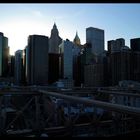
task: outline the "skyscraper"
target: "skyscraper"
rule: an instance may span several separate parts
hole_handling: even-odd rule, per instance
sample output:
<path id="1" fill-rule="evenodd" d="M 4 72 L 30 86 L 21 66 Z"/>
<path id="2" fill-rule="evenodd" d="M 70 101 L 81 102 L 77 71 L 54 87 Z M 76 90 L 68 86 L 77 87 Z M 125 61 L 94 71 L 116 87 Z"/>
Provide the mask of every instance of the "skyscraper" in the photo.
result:
<path id="1" fill-rule="evenodd" d="M 132 51 L 131 62 L 131 79 L 137 81 L 139 81 L 140 83 L 140 38 L 134 38 L 130 40 L 130 46 Z"/>
<path id="2" fill-rule="evenodd" d="M 131 50 L 126 46 L 125 45 L 125 40 L 122 38 L 118 38 L 120 39 L 112 40 L 108 41 L 108 49 L 109 53 L 108 62 L 108 78 L 110 81 L 109 80 L 110 85 L 117 85 L 119 81 L 124 80 L 129 80 L 130 78 L 130 64 L 131 54 Z"/>
<path id="3" fill-rule="evenodd" d="M 8 38 L 3 35 L 4 34 L 0 32 L 0 76 L 6 77 L 8 74 L 8 69 L 9 55 L 8 39 Z"/>
<path id="4" fill-rule="evenodd" d="M 101 55 L 104 51 L 104 30 L 92 27 L 88 27 L 90 28 L 86 28 L 86 43 L 90 43 L 92 47 L 92 53 L 96 55 Z"/>
<path id="5" fill-rule="evenodd" d="M 84 85 L 87 87 L 99 87 L 103 86 L 104 79 L 103 70 L 103 64 L 102 64 L 96 63 L 98 64 L 93 64 L 85 65 L 84 68 Z"/>
<path id="6" fill-rule="evenodd" d="M 26 67 L 27 65 L 26 72 L 27 80 L 27 84 L 34 85 L 47 85 L 48 83 L 48 46 L 49 48 L 48 42 L 48 38 L 47 36 L 39 35 L 30 35 L 28 39 L 28 44 L 26 48 Z"/>
<path id="7" fill-rule="evenodd" d="M 15 65 L 15 56 L 13 55 L 10 56 L 9 65 L 9 75 L 10 77 L 14 77 Z"/>
<path id="8" fill-rule="evenodd" d="M 119 38 L 115 40 L 112 40 L 108 41 L 108 48 L 109 54 L 115 52 L 120 51 L 125 45 L 125 40 L 123 38 Z"/>
<path id="9" fill-rule="evenodd" d="M 62 41 L 62 39 L 60 38 L 58 30 L 56 25 L 55 22 L 51 31 L 51 35 L 49 39 L 49 53 L 51 53 L 58 54 L 59 52 L 59 46 Z"/>
<path id="10" fill-rule="evenodd" d="M 3 70 L 2 74 L 4 78 L 5 77 L 8 76 L 9 70 L 9 52 L 8 39 L 9 38 L 5 37 L 3 39 L 3 57 L 2 61 L 3 65 L 2 72 Z"/>
<path id="11" fill-rule="evenodd" d="M 55 22 L 51 31 L 51 35 L 49 39 L 49 75 L 48 79 L 49 77 L 48 81 L 50 85 L 51 84 L 55 82 L 59 79 L 59 60 L 60 56 L 59 51 L 59 45 L 61 44 L 62 40 L 59 35 L 59 33 L 56 25 Z"/>
<path id="12" fill-rule="evenodd" d="M 2 58 L 3 54 L 2 56 L 3 50 L 3 33 L 0 32 L 0 76 L 2 76 Z"/>
<path id="13" fill-rule="evenodd" d="M 77 32 L 76 31 L 75 39 L 74 37 L 73 43 L 77 45 L 78 46 L 82 45 L 81 44 L 81 42 Z"/>
<path id="14" fill-rule="evenodd" d="M 23 75 L 24 77 L 23 72 L 23 51 L 21 50 L 17 50 L 15 53 L 15 75 L 14 73 L 15 84 L 19 85 L 23 83 L 23 77 L 24 79 Z"/>
<path id="15" fill-rule="evenodd" d="M 72 42 L 67 39 L 65 40 L 67 41 L 63 41 L 59 46 L 60 48 L 60 52 L 62 55 L 62 62 L 61 60 L 62 67 L 60 67 L 64 70 L 62 70 L 63 74 L 62 74 L 64 79 L 70 79 L 75 80 L 74 73 L 76 67 L 75 67 L 77 60 L 78 54 L 80 53 L 81 49 L 76 45 Z"/>
<path id="16" fill-rule="evenodd" d="M 140 51 L 140 38 L 133 38 L 135 39 L 131 39 L 130 42 L 130 46 L 133 52 L 134 51 Z"/>

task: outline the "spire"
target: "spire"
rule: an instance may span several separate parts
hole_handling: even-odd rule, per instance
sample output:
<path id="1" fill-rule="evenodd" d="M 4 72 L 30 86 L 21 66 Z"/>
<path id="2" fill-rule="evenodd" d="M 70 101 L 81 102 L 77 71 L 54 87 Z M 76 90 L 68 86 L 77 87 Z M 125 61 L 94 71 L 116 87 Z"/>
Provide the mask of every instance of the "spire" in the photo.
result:
<path id="1" fill-rule="evenodd" d="M 73 41 L 76 45 L 81 45 L 80 39 L 78 35 L 78 34 L 77 30 L 76 33 L 75 37 Z"/>
<path id="2" fill-rule="evenodd" d="M 54 21 L 53 29 L 56 29 L 57 27 L 55 22 Z"/>
<path id="3" fill-rule="evenodd" d="M 76 29 L 76 38 L 78 35 L 78 33 Z"/>

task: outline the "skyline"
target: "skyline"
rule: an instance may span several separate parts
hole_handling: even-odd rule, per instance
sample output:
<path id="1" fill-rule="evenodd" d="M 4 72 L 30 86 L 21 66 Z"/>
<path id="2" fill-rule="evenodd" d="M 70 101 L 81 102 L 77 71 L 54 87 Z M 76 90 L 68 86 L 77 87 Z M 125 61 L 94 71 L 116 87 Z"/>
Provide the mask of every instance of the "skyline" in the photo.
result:
<path id="1" fill-rule="evenodd" d="M 86 43 L 86 28 L 91 27 L 99 28 L 105 30 L 105 48 L 107 51 L 107 40 L 114 40 L 118 38 L 125 38 L 126 45 L 130 47 L 130 38 L 140 38 L 140 27 L 139 29 L 140 22 L 140 14 L 139 16 L 140 8 L 140 4 L 20 4 L 0 4 L 0 15 L 1 19 L 0 26 L 0 32 L 3 32 L 6 37 L 8 37 L 9 41 L 10 50 L 10 54 L 14 54 L 16 50 L 20 49 L 24 49 L 27 44 L 27 40 L 29 35 L 37 34 L 40 35 L 44 35 L 50 37 L 51 32 L 54 22 L 56 23 L 59 33 L 60 37 L 65 40 L 67 37 L 71 41 L 73 41 L 77 30 L 82 44 Z"/>

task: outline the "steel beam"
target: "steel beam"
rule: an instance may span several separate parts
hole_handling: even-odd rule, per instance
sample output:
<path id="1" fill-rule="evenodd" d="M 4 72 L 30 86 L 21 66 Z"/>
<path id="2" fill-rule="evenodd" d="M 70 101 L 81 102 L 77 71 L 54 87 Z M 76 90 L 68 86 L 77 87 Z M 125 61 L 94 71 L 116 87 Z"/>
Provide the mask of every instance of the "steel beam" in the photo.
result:
<path id="1" fill-rule="evenodd" d="M 120 96 L 118 95 L 123 96 L 129 96 L 137 98 L 140 98 L 140 94 L 136 93 L 128 93 L 115 91 L 102 90 L 98 90 L 99 94 L 100 93 L 110 94 L 116 95 Z"/>
<path id="2" fill-rule="evenodd" d="M 0 96 L 5 95 L 41 95 L 35 91 L 33 91 L 27 90 L 29 91 L 25 90 L 0 90 Z"/>
<path id="3" fill-rule="evenodd" d="M 114 111 L 122 113 L 124 113 L 140 117 L 140 109 L 138 108 L 126 106 L 122 105 L 109 103 L 107 102 L 99 101 L 92 99 L 87 99 L 79 97 L 76 97 L 68 95 L 63 95 L 59 93 L 45 91 L 43 90 L 39 90 L 38 92 L 46 94 L 48 96 L 53 96 L 64 99 L 77 103 L 81 103 L 87 105 L 92 105 L 96 107 L 102 108 L 107 110 Z"/>

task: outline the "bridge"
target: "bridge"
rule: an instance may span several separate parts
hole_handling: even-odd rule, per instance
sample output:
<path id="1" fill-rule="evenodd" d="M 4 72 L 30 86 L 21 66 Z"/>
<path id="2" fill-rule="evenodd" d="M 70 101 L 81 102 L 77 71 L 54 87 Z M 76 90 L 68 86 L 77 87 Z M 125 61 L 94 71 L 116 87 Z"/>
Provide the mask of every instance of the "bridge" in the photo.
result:
<path id="1" fill-rule="evenodd" d="M 74 136 L 80 136 L 81 131 L 86 136 L 110 136 L 115 135 L 132 133 L 139 132 L 140 126 L 140 110 L 138 107 L 122 105 L 121 104 L 111 103 L 109 99 L 103 100 L 99 98 L 98 99 L 94 98 L 101 94 L 103 94 L 108 97 L 111 95 L 118 96 L 125 96 L 138 98 L 140 97 L 138 93 L 130 93 L 119 91 L 112 91 L 105 89 L 80 89 L 80 88 L 68 90 L 47 89 L 47 87 L 25 87 L 18 87 L 20 88 L 15 88 L 1 89 L 0 92 L 0 129 L 1 135 L 12 136 L 30 136 L 34 135 L 37 136 L 42 133 L 46 133 L 50 136 L 67 136 L 65 135 Z M 55 99 L 61 99 L 66 103 L 59 106 L 52 101 L 54 96 Z M 87 108 L 94 108 L 91 112 L 82 111 Z M 78 110 L 78 113 L 71 112 L 71 109 Z M 101 112 L 97 113 L 99 108 L 103 110 L 102 114 Z M 67 114 L 65 114 L 66 107 L 68 110 Z M 85 95 L 92 98 L 85 98 L 84 99 Z M 73 104 L 76 105 L 72 108 Z"/>

